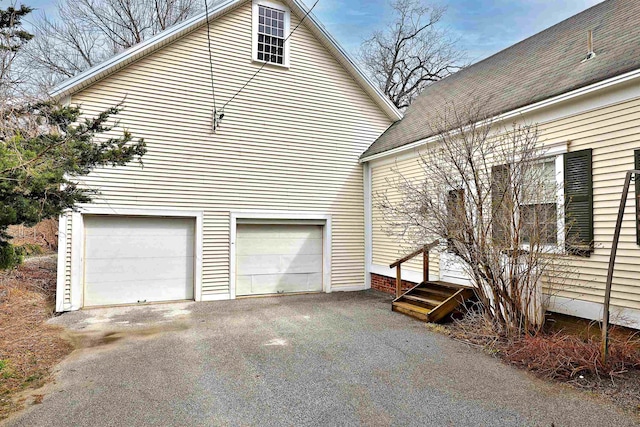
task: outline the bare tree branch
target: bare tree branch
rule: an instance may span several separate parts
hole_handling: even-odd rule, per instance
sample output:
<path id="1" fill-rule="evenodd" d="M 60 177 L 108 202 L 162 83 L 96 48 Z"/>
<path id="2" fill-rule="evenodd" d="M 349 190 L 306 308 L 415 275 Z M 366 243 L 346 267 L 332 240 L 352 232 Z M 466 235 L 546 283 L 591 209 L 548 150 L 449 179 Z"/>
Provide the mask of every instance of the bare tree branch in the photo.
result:
<path id="1" fill-rule="evenodd" d="M 400 109 L 405 109 L 426 86 L 447 76 L 461 68 L 464 55 L 456 46 L 455 42 L 447 31 L 439 26 L 446 9 L 442 7 L 423 5 L 421 0 L 394 0 L 391 5 L 395 13 L 395 21 L 383 31 L 378 31 L 362 44 L 359 55 L 362 62 L 383 93 Z"/>
<path id="2" fill-rule="evenodd" d="M 26 56 L 32 75 L 32 82 L 40 91 L 45 90 L 62 80 L 75 75 L 132 46 L 200 12 L 203 2 L 195 0 L 61 0 L 58 6 L 56 19 L 42 14 L 33 21 L 35 37 L 27 46 Z"/>

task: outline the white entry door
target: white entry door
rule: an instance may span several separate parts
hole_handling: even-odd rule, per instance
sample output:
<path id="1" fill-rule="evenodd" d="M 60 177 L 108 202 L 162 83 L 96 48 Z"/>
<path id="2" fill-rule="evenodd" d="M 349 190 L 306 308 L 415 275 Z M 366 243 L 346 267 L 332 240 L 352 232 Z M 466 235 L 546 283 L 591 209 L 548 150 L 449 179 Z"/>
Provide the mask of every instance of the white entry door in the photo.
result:
<path id="1" fill-rule="evenodd" d="M 323 290 L 323 225 L 255 224 L 238 224 L 236 234 L 236 296 L 243 296 L 301 292 L 318 292 Z"/>
<path id="2" fill-rule="evenodd" d="M 192 300 L 194 293 L 194 239 L 195 219 L 156 217 L 135 217 L 100 215 L 84 216 L 85 236 L 84 279 L 84 306 L 96 306 L 182 300 Z"/>

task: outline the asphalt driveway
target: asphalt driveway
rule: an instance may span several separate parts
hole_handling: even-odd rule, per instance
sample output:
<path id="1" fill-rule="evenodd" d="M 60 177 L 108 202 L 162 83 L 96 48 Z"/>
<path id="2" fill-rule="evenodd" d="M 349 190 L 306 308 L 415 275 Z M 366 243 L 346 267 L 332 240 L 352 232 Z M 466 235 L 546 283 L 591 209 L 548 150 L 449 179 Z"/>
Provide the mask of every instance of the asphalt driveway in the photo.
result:
<path id="1" fill-rule="evenodd" d="M 265 298 L 207 303 L 161 305 L 142 307 L 91 310 L 65 314 L 54 321 L 67 327 L 79 348 L 59 367 L 55 382 L 44 389 L 45 400 L 8 421 L 8 426 L 251 426 L 445 425 L 468 426 L 634 426 L 634 420 L 609 405 L 560 386 L 549 385 L 473 349 L 428 330 L 424 324 L 390 311 L 390 298 L 372 291 L 358 293 Z"/>

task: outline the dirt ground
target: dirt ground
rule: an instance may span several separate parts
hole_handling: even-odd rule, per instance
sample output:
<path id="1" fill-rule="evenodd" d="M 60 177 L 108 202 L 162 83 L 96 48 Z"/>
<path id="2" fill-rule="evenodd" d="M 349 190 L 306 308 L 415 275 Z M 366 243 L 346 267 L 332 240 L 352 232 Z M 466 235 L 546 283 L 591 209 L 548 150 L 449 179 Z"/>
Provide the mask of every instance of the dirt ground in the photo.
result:
<path id="1" fill-rule="evenodd" d="M 55 300 L 56 272 L 56 256 L 45 256 L 26 259 L 24 264 L 16 269 L 0 272 L 0 348 L 0 420 L 24 406 L 27 399 L 24 395 L 25 391 L 40 387 L 49 380 L 52 368 L 72 350 L 71 344 L 61 337 L 61 328 L 45 324 L 47 320 L 53 316 Z M 40 397 L 36 394 L 30 397 L 33 402 L 38 403 Z"/>

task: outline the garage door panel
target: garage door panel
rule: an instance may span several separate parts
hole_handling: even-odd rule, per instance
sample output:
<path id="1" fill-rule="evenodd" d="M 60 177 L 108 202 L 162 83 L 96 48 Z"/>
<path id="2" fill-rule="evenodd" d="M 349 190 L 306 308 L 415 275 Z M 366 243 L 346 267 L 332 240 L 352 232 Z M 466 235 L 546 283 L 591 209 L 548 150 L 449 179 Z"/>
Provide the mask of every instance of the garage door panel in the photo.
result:
<path id="1" fill-rule="evenodd" d="M 280 272 L 285 273 L 321 273 L 323 268 L 323 260 L 321 255 L 284 255 L 280 257 Z"/>
<path id="2" fill-rule="evenodd" d="M 167 257 L 163 258 L 99 259 L 95 259 L 87 263 L 85 269 L 85 273 L 88 279 L 87 285 L 98 283 L 111 282 L 121 280 L 162 280 L 166 279 L 181 280 L 189 280 L 193 278 L 193 257 Z M 158 264 L 162 264 L 162 268 L 158 268 Z"/>
<path id="3" fill-rule="evenodd" d="M 106 236 L 98 235 L 86 236 L 86 247 L 87 259 L 118 258 L 127 258 L 180 257 L 188 256 L 193 258 L 194 250 L 194 235 L 175 236 L 167 235 L 163 236 L 155 235 L 131 235 L 127 236 L 119 235 L 108 237 L 110 245 L 103 245 Z"/>
<path id="4" fill-rule="evenodd" d="M 323 248 L 322 239 L 312 238 L 296 238 L 289 239 L 279 238 L 270 239 L 264 238 L 246 238 L 242 240 L 238 247 L 237 253 L 239 256 L 248 255 L 285 254 L 322 254 Z"/>
<path id="5" fill-rule="evenodd" d="M 84 277 L 84 305 L 89 306 L 182 300 L 194 299 L 194 287 L 195 220 L 191 219 L 158 217 L 123 217 L 115 216 L 85 216 Z"/>
<path id="6" fill-rule="evenodd" d="M 96 235 L 109 236 L 129 236 L 133 234 L 138 235 L 160 235 L 179 236 L 194 235 L 193 223 L 193 219 L 154 217 L 127 217 L 105 216 L 93 216 L 85 218 L 85 222 L 90 220 L 91 226 L 86 228 L 85 233 L 86 236 Z"/>
<path id="7" fill-rule="evenodd" d="M 316 274 L 285 274 L 263 275 L 256 275 L 238 276 L 237 281 L 237 293 L 240 295 L 259 295 L 279 293 L 312 292 L 317 292 L 322 291 L 322 273 Z"/>
<path id="8" fill-rule="evenodd" d="M 323 291 L 323 227 L 318 225 L 254 224 L 239 224 L 236 233 L 236 294 L 240 296 L 245 295 L 261 295 L 266 294 Z"/>
<path id="9" fill-rule="evenodd" d="M 252 295 L 252 275 L 236 275 L 236 295 Z"/>
<path id="10" fill-rule="evenodd" d="M 280 255 L 258 255 L 254 256 L 246 255 L 246 256 L 237 256 L 237 269 L 245 275 L 260 274 L 275 274 L 281 272 L 280 263 Z"/>
<path id="11" fill-rule="evenodd" d="M 89 288 L 85 297 L 85 301 L 89 300 L 93 306 L 140 303 L 149 302 L 176 301 L 193 298 L 193 290 L 192 283 L 185 283 L 182 288 L 176 286 L 175 280 L 170 279 L 158 280 L 143 281 L 139 280 L 125 281 L 120 281 L 105 283 L 109 286 L 96 286 Z"/>
<path id="12" fill-rule="evenodd" d="M 289 225 L 277 224 L 264 225 L 256 224 L 240 224 L 237 230 L 237 239 L 284 239 L 288 240 L 293 239 L 323 239 L 322 226 Z"/>

